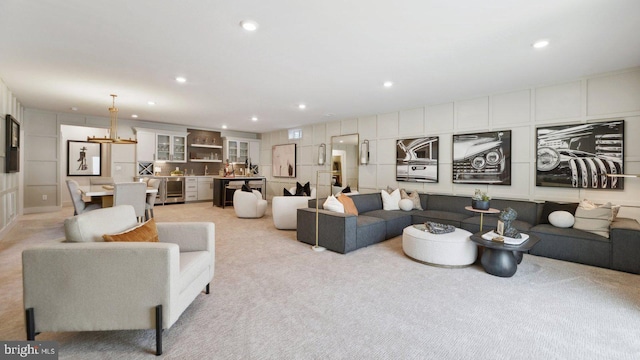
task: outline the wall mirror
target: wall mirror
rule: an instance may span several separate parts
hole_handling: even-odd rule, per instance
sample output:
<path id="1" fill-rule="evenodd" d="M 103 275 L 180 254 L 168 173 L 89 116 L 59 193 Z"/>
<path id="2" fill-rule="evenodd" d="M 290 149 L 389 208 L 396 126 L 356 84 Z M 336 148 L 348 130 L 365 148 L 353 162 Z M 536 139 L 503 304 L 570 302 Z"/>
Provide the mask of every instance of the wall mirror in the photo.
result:
<path id="1" fill-rule="evenodd" d="M 349 186 L 352 192 L 358 190 L 359 160 L 359 134 L 348 134 L 350 135 L 333 136 L 331 139 L 331 170 L 336 172 L 332 174 L 332 193 L 335 194 L 342 191 L 345 187 Z"/>

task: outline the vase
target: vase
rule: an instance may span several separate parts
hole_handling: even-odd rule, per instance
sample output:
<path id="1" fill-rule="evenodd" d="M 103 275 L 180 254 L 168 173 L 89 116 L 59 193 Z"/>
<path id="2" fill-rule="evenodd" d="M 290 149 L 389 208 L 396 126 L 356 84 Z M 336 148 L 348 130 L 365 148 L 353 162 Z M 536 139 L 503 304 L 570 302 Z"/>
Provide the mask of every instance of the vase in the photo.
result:
<path id="1" fill-rule="evenodd" d="M 473 209 L 482 210 L 487 210 L 490 208 L 490 204 L 489 200 L 484 201 L 482 200 L 472 200 L 472 207 Z"/>

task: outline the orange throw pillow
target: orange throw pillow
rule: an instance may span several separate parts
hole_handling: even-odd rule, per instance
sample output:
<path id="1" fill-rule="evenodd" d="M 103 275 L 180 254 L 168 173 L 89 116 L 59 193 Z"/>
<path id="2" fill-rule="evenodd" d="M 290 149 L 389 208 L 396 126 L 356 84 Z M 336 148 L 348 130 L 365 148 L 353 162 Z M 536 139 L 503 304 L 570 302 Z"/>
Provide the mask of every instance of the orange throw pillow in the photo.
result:
<path id="1" fill-rule="evenodd" d="M 110 235 L 106 234 L 102 236 L 105 242 L 157 242 L 159 241 L 157 229 L 154 219 L 152 218 L 146 222 L 125 232 L 117 234 Z"/>
<path id="2" fill-rule="evenodd" d="M 343 194 L 337 197 L 337 199 L 343 204 L 344 208 L 344 212 L 347 214 L 358 215 L 358 211 L 353 201 L 349 196 Z"/>

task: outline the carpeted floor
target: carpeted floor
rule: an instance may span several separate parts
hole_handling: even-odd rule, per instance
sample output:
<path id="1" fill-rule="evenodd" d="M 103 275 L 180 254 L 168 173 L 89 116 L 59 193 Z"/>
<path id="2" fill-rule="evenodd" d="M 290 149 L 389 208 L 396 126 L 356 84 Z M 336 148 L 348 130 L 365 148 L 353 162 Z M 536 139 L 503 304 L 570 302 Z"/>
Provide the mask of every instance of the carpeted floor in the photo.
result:
<path id="1" fill-rule="evenodd" d="M 214 208 L 208 203 L 155 207 L 156 221 L 213 221 L 216 225 L 216 271 L 210 295 L 201 294 L 173 326 L 164 332 L 164 358 L 171 359 L 640 359 L 640 276 L 527 255 L 512 278 L 498 278 L 485 273 L 479 265 L 458 269 L 432 267 L 412 261 L 402 253 L 400 237 L 344 255 L 331 252 L 314 253 L 308 245 L 297 242 L 295 231 L 279 231 L 274 228 L 270 214 L 261 219 L 237 219 L 232 208 Z M 71 208 L 64 208 L 62 212 L 25 215 L 0 245 L 0 340 L 23 340 L 25 336 L 22 297 L 20 252 L 25 248 L 62 237 L 62 220 L 73 213 Z M 61 359 L 152 359 L 155 345 L 155 330 L 69 333 L 43 333 L 36 339 L 59 341 Z"/>

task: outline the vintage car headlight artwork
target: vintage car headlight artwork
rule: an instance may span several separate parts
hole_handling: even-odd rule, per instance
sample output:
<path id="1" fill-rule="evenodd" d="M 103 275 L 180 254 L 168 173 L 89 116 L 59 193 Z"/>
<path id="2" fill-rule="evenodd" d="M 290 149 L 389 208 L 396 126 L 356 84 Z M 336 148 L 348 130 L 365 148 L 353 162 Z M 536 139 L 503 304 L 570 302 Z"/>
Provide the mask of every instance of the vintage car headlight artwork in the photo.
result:
<path id="1" fill-rule="evenodd" d="M 497 132 L 480 134 L 462 135 L 454 135 L 453 181 L 457 183 L 471 183 L 510 184 L 510 172 L 507 168 L 507 158 L 505 155 L 505 149 L 510 150 L 510 143 L 504 141 L 511 138 L 504 135 L 511 132 L 504 132 Z"/>

